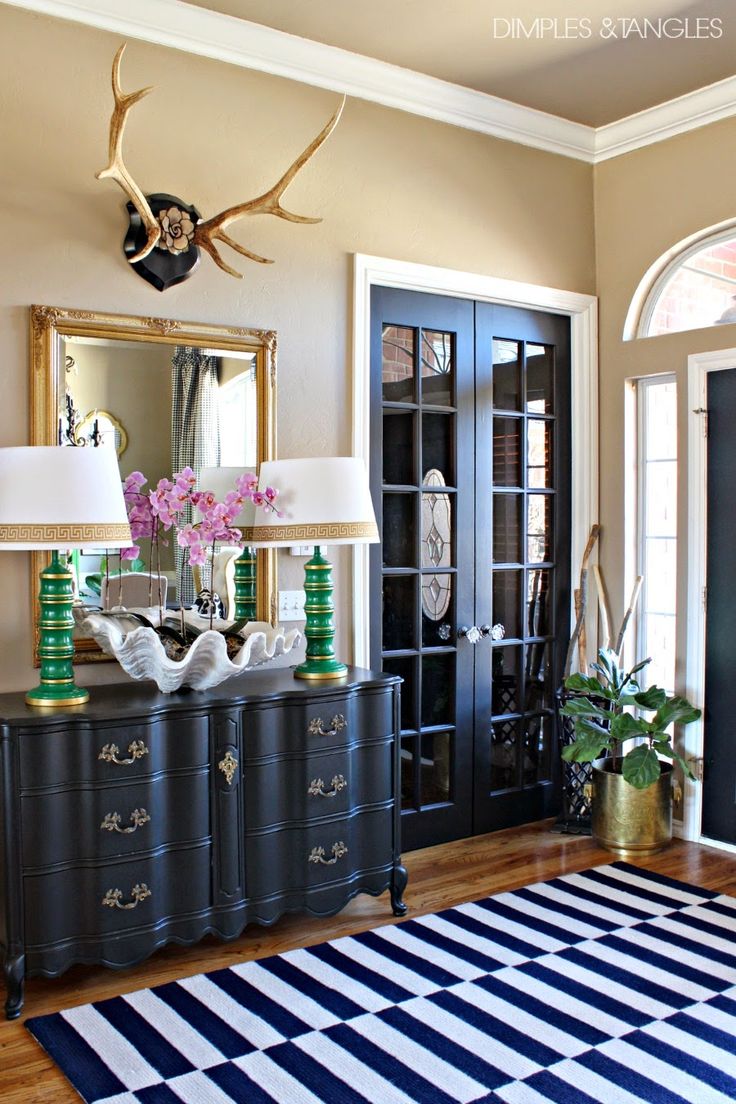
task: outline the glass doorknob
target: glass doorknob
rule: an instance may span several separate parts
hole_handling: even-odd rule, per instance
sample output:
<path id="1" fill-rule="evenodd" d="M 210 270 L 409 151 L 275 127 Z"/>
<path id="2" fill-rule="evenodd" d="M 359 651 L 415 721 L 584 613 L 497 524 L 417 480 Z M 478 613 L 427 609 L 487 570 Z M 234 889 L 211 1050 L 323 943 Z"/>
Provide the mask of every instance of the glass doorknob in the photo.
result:
<path id="1" fill-rule="evenodd" d="M 475 645 L 482 637 L 481 630 L 476 626 L 461 626 L 458 630 L 458 638 L 466 638 L 470 644 Z"/>

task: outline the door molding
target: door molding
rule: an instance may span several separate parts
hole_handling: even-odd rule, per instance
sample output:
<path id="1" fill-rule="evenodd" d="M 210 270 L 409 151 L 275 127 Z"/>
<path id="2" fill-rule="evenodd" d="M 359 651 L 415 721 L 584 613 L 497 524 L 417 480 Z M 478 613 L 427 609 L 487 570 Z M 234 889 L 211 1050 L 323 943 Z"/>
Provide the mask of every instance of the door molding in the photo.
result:
<path id="1" fill-rule="evenodd" d="M 686 697 L 697 707 L 703 709 L 705 696 L 706 614 L 704 596 L 707 579 L 707 444 L 704 415 L 698 412 L 707 408 L 707 377 L 710 372 L 736 368 L 736 348 L 693 354 L 688 357 L 688 388 L 687 547 L 688 562 L 687 575 L 686 635 L 687 642 L 685 682 Z M 703 800 L 702 785 L 685 779 L 682 827 L 682 838 L 728 849 L 729 846 L 703 836 L 701 832 Z M 702 718 L 685 728 L 683 744 L 685 758 L 701 759 L 704 751 L 704 722 Z"/>
<path id="2" fill-rule="evenodd" d="M 368 463 L 370 455 L 370 289 L 377 285 L 489 302 L 565 315 L 571 319 L 571 404 L 572 450 L 571 492 L 572 506 L 572 566 L 580 562 L 591 526 L 598 519 L 598 414 L 597 299 L 593 296 L 472 273 L 355 253 L 354 259 L 352 435 L 352 453 Z M 369 550 L 367 545 L 355 545 L 353 551 L 353 664 L 368 668 L 370 659 L 369 636 L 370 617 Z"/>

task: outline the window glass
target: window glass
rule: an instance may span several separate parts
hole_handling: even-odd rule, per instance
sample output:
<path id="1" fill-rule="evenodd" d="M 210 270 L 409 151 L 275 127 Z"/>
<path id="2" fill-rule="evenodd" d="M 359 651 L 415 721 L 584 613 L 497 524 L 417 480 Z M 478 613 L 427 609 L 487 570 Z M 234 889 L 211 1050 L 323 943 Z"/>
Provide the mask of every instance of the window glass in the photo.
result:
<path id="1" fill-rule="evenodd" d="M 677 511 L 677 449 L 676 384 L 673 376 L 660 376 L 639 380 L 637 386 L 639 435 L 638 450 L 638 512 L 637 571 L 643 578 L 637 636 L 639 659 L 652 659 L 642 676 L 649 683 L 655 683 L 671 692 L 674 688 L 675 666 Z"/>
<path id="2" fill-rule="evenodd" d="M 736 238 L 709 245 L 697 252 L 685 257 L 653 292 L 651 302 L 644 314 L 643 337 L 700 328 L 736 321 Z"/>

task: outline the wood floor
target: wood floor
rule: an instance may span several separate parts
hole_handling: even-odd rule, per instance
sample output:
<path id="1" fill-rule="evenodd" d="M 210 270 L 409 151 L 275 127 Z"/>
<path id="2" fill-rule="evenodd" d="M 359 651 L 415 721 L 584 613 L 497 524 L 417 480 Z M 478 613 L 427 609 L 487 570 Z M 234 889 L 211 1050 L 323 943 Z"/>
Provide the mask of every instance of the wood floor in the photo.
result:
<path id="1" fill-rule="evenodd" d="M 27 983 L 24 1016 L 42 1014 L 127 992 L 371 928 L 391 921 L 386 893 L 381 898 L 359 897 L 335 918 L 316 919 L 295 915 L 285 917 L 269 930 L 252 926 L 237 940 L 226 945 L 209 938 L 191 948 L 167 947 L 136 968 L 113 972 L 101 968 L 75 967 L 56 980 L 34 979 Z M 550 821 L 410 853 L 405 858 L 410 877 L 406 897 L 410 917 L 610 861 L 613 857 L 586 838 L 551 833 Z M 0 1021 L 0 1101 L 4 1104 L 66 1104 L 80 1099 L 22 1025 L 22 1019 L 14 1022 Z M 736 856 L 712 848 L 676 841 L 665 853 L 640 864 L 666 875 L 736 896 Z"/>

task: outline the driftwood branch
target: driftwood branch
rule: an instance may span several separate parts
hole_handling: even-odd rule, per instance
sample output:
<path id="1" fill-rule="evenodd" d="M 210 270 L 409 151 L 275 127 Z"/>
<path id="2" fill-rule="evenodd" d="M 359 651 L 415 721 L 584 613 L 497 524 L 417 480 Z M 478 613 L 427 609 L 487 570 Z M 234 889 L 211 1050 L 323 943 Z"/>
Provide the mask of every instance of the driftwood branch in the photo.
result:
<path id="1" fill-rule="evenodd" d="M 626 610 L 618 635 L 615 648 L 616 655 L 619 656 L 622 650 L 625 633 L 631 618 L 635 610 L 639 597 L 643 581 L 643 576 L 637 576 L 634 585 L 627 610 Z"/>
<path id="2" fill-rule="evenodd" d="M 610 609 L 610 603 L 601 570 L 598 564 L 594 564 L 592 569 L 594 574 L 597 588 L 599 608 L 601 628 L 601 647 L 607 649 L 611 648 L 611 631 L 612 619 Z"/>
<path id="3" fill-rule="evenodd" d="M 584 551 L 581 565 L 579 589 L 575 591 L 575 602 L 576 622 L 569 643 L 564 672 L 565 678 L 571 674 L 574 651 L 577 643 L 579 649 L 579 669 L 587 674 L 587 655 L 585 625 L 585 618 L 587 606 L 587 586 L 588 564 L 594 547 L 600 533 L 600 524 L 593 524 Z"/>

